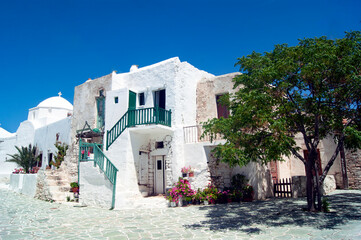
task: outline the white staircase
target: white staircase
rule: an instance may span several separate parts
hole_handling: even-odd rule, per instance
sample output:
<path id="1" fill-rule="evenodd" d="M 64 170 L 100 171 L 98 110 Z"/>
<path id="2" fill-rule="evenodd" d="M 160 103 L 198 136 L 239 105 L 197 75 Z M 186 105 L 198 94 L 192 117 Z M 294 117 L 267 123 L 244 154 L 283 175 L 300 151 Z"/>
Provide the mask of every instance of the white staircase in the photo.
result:
<path id="1" fill-rule="evenodd" d="M 49 169 L 45 170 L 45 178 L 51 197 L 52 200 L 59 202 L 63 202 L 67 201 L 67 196 L 72 196 L 73 194 L 70 190 L 70 181 L 67 176 L 61 169 L 53 170 Z"/>

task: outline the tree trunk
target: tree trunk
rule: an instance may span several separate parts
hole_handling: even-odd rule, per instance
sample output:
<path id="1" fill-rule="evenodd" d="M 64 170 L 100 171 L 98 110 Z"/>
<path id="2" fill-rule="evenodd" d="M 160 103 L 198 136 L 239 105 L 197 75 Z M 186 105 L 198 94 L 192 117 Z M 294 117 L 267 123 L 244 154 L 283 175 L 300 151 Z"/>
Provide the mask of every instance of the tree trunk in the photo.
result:
<path id="1" fill-rule="evenodd" d="M 347 168 L 346 163 L 345 152 L 343 143 L 342 141 L 340 148 L 341 165 L 341 169 L 343 181 L 343 187 L 344 189 L 348 189 L 349 185 L 348 185 Z"/>
<path id="2" fill-rule="evenodd" d="M 315 178 L 316 176 L 315 192 L 316 196 L 314 197 L 316 198 L 317 195 L 317 211 L 321 211 L 322 209 L 322 193 L 321 184 L 319 180 L 318 167 L 317 168 L 315 163 L 314 167 L 315 165 Z"/>
<path id="3" fill-rule="evenodd" d="M 311 166 L 314 165 L 310 162 L 314 162 L 309 158 L 307 162 L 306 163 L 306 175 L 307 181 L 306 185 L 307 195 L 307 206 L 308 211 L 315 211 L 315 202 L 314 181 L 312 171 L 313 167 Z"/>

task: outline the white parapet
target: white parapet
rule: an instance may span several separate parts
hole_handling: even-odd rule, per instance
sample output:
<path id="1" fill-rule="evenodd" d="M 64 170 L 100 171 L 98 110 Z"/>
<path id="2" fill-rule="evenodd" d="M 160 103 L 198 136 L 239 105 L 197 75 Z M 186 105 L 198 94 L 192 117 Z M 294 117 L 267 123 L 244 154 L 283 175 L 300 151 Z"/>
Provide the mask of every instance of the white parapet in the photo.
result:
<path id="1" fill-rule="evenodd" d="M 15 191 L 15 192 L 30 196 L 30 197 L 34 197 L 36 192 L 37 178 L 37 174 L 11 174 L 10 177 L 10 184 L 9 189 Z"/>

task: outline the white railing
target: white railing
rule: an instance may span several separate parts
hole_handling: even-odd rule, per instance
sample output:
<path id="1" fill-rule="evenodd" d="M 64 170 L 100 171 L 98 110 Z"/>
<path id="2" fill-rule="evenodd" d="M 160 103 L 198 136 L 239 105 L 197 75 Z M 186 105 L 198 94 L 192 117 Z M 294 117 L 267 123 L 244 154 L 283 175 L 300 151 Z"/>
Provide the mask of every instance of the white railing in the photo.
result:
<path id="1" fill-rule="evenodd" d="M 188 126 L 183 128 L 184 138 L 184 142 L 187 143 L 208 142 L 210 142 L 210 135 L 208 134 L 201 137 L 204 132 L 202 125 L 196 125 L 194 126 Z M 213 142 L 215 140 L 221 140 L 223 139 L 221 135 L 217 134 L 215 138 L 213 138 Z"/>

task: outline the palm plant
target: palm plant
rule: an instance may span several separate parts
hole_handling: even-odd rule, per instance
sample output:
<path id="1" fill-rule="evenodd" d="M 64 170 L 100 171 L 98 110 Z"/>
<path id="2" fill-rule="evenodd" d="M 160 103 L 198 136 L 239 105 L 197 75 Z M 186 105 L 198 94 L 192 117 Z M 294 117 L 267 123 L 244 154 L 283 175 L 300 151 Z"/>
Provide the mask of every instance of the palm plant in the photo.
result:
<path id="1" fill-rule="evenodd" d="M 30 144 L 29 145 L 28 147 L 22 147 L 20 148 L 16 146 L 14 147 L 17 149 L 18 153 L 12 155 L 8 154 L 8 155 L 12 158 L 5 161 L 7 162 L 13 162 L 23 168 L 26 173 L 30 173 L 29 172 L 32 168 L 36 166 L 40 159 L 39 156 L 37 147 Z"/>

